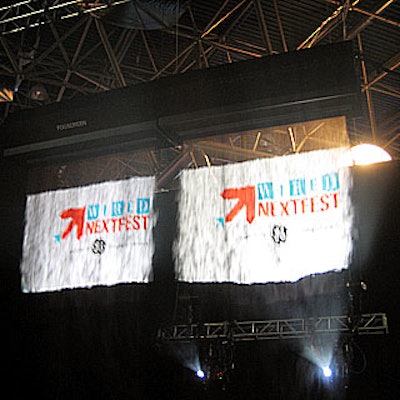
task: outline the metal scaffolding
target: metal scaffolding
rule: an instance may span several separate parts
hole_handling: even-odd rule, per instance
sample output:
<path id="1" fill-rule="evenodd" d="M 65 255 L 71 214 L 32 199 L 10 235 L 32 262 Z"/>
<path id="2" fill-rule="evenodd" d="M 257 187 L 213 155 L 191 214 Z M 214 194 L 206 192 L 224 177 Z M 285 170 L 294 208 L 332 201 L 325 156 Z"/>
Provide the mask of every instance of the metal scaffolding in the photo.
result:
<path id="1" fill-rule="evenodd" d="M 387 319 L 385 313 L 372 313 L 370 314 L 363 314 L 357 318 L 352 318 L 346 315 L 338 316 L 329 316 L 304 318 L 281 319 L 258 321 L 228 321 L 211 323 L 193 324 L 183 324 L 162 328 L 158 331 L 158 339 L 162 342 L 181 342 L 197 340 L 227 340 L 235 342 L 286 339 L 300 339 L 309 337 L 313 335 L 327 335 L 336 333 L 366 335 L 380 335 L 389 333 Z"/>
<path id="2" fill-rule="evenodd" d="M 393 0 L 372 2 L 324 0 L 306 0 L 295 6 L 283 1 L 240 0 L 202 1 L 192 2 L 168 26 L 161 23 L 160 29 L 149 29 L 107 23 L 106 16 L 120 9 L 121 19 L 132 4 L 141 3 L 128 0 L 7 0 L 0 7 L 0 82 L 4 90 L 13 90 L 13 97 L 6 96 L 0 108 L 0 123 L 7 118 L 8 113 L 108 90 L 128 86 L 194 70 L 302 49 L 343 40 L 354 40 L 361 68 L 359 72 L 366 109 L 364 117 L 354 123 L 354 135 L 359 141 L 373 140 L 389 150 L 394 157 L 398 157 L 400 149 L 398 126 L 399 117 L 398 106 L 399 93 L 398 86 L 399 53 L 396 44 L 398 40 L 398 8 Z M 32 95 L 37 84 L 45 87 L 46 95 L 41 98 Z M 141 15 L 160 19 L 146 7 Z"/>

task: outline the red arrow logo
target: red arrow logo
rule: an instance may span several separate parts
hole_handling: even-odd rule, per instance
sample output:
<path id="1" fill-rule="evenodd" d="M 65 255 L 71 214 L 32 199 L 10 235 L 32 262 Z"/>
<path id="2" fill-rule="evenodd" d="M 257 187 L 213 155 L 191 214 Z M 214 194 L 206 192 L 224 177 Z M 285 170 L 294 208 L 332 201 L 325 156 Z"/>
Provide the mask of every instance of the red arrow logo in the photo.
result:
<path id="1" fill-rule="evenodd" d="M 232 209 L 225 218 L 225 221 L 228 222 L 232 221 L 233 219 L 239 212 L 243 207 L 246 207 L 246 220 L 251 224 L 255 217 L 255 186 L 246 186 L 248 187 L 226 189 L 222 192 L 221 196 L 225 199 L 238 199 L 238 201 Z"/>
<path id="2" fill-rule="evenodd" d="M 69 224 L 64 232 L 61 237 L 65 239 L 72 230 L 75 225 L 77 228 L 77 237 L 79 241 L 83 233 L 84 222 L 84 218 L 86 207 L 82 208 L 70 208 L 65 210 L 61 212 L 60 216 L 64 219 L 71 218 Z"/>

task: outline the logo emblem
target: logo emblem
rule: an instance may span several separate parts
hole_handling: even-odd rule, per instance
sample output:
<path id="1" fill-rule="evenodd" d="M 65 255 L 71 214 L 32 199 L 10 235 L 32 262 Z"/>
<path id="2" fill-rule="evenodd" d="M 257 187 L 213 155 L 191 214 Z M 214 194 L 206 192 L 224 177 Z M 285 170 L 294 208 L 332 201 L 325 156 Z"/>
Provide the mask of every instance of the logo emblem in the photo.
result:
<path id="1" fill-rule="evenodd" d="M 271 231 L 271 236 L 274 243 L 278 244 L 285 243 L 287 239 L 287 229 L 285 226 L 281 225 L 274 225 Z"/>
<path id="2" fill-rule="evenodd" d="M 105 251 L 106 243 L 104 240 L 100 239 L 96 239 L 93 243 L 91 250 L 95 254 L 101 255 Z"/>
<path id="3" fill-rule="evenodd" d="M 221 193 L 222 198 L 227 199 L 237 199 L 237 202 L 225 218 L 225 222 L 231 222 L 236 216 L 243 207 L 246 211 L 246 219 L 248 223 L 252 223 L 255 217 L 255 186 L 246 186 L 248 187 L 226 189 Z"/>
<path id="4" fill-rule="evenodd" d="M 86 207 L 82 208 L 70 208 L 63 211 L 60 215 L 62 219 L 70 218 L 69 224 L 64 232 L 60 238 L 64 239 L 67 237 L 76 225 L 76 232 L 78 241 L 83 234 L 84 222 L 84 218 Z"/>

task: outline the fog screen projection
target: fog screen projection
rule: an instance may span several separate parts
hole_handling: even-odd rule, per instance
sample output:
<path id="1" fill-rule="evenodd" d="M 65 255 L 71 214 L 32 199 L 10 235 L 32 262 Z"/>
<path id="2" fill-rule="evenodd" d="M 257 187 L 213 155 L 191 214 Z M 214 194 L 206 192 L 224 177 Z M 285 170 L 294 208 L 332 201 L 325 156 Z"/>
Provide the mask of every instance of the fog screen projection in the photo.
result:
<path id="1" fill-rule="evenodd" d="M 349 168 L 341 168 L 349 151 L 345 148 L 328 149 L 285 156 L 193 170 L 185 170 L 181 177 L 181 189 L 179 199 L 178 236 L 174 246 L 177 280 L 191 282 L 232 282 L 245 284 L 275 282 L 294 282 L 307 275 L 345 269 L 349 265 L 352 248 L 351 234 L 352 214 L 350 194 L 351 176 Z"/>
<path id="2" fill-rule="evenodd" d="M 22 290 L 26 292 L 39 292 L 56 290 L 66 288 L 89 287 L 96 285 L 111 285 L 119 283 L 144 282 L 151 280 L 154 248 L 152 229 L 155 223 L 152 207 L 155 182 L 154 177 L 140 177 L 122 181 L 108 182 L 82 187 L 52 191 L 28 196 L 26 205 L 23 255 L 21 264 Z"/>

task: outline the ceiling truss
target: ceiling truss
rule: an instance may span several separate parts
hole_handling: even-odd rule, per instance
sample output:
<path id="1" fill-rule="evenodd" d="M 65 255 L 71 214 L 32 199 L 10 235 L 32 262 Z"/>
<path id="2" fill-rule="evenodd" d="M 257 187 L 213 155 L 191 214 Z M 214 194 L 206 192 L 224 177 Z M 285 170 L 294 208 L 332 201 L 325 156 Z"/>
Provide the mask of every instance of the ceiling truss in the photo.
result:
<path id="1" fill-rule="evenodd" d="M 338 0 L 307 0 L 297 7 L 290 7 L 284 1 L 236 0 L 189 2 L 181 17 L 169 24 L 147 9 L 146 14 L 161 25 L 159 29 L 142 29 L 122 27 L 107 23 L 102 17 L 111 10 L 131 3 L 140 8 L 142 1 L 95 1 L 73 0 L 40 1 L 36 0 L 9 0 L 0 7 L 0 84 L 13 90 L 13 101 L 0 103 L 1 119 L 5 119 L 8 113 L 55 102 L 72 101 L 75 97 L 149 81 L 195 69 L 206 68 L 256 57 L 271 56 L 282 52 L 298 50 L 341 40 L 352 40 L 360 61 L 360 76 L 365 104 L 365 115 L 352 125 L 354 137 L 361 141 L 373 141 L 384 147 L 397 159 L 400 154 L 399 108 L 400 102 L 400 54 L 395 40 L 400 38 L 400 1 Z M 146 168 L 129 168 L 133 172 L 155 172 L 164 179 L 171 178 L 181 167 L 197 166 L 257 157 L 258 149 L 235 145 L 231 140 L 237 133 L 233 133 L 225 143 L 215 143 L 211 140 L 184 147 L 180 152 L 172 148 L 159 159 L 160 151 L 149 150 L 144 157 Z M 39 86 L 46 94 L 44 99 L 32 97 L 32 91 Z M 281 147 L 268 156 L 285 153 Z M 312 134 L 303 140 L 312 140 Z M 257 131 L 252 134 L 257 139 Z"/>

